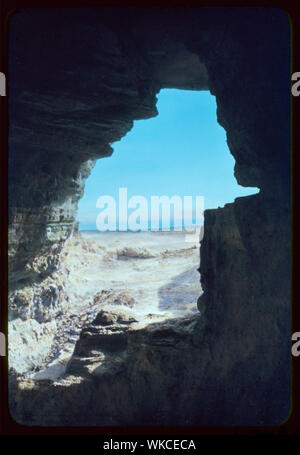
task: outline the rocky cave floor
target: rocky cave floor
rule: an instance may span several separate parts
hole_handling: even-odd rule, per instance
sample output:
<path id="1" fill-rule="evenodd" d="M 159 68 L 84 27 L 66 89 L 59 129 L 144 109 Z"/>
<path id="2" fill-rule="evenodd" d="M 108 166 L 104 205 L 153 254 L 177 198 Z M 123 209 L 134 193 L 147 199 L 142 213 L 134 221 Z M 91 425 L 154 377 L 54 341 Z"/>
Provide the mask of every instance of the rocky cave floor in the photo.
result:
<path id="1" fill-rule="evenodd" d="M 134 332 L 170 331 L 181 336 L 199 320 L 200 314 L 196 306 L 197 297 L 201 294 L 198 271 L 199 253 L 197 243 L 183 243 L 182 238 L 173 236 L 158 238 L 148 237 L 139 244 L 134 237 L 128 241 L 112 238 L 104 248 L 101 242 L 87 236 L 74 235 L 65 245 L 60 256 L 60 267 L 58 271 L 38 285 L 25 287 L 19 292 L 14 292 L 11 301 L 12 315 L 9 332 L 9 364 L 11 373 L 20 381 L 62 381 L 71 374 L 79 377 L 93 371 L 110 368 L 114 370 L 120 361 L 119 344 L 123 346 Z M 35 309 L 33 314 L 28 312 L 28 306 Z M 99 279 L 99 267 L 103 272 Z"/>

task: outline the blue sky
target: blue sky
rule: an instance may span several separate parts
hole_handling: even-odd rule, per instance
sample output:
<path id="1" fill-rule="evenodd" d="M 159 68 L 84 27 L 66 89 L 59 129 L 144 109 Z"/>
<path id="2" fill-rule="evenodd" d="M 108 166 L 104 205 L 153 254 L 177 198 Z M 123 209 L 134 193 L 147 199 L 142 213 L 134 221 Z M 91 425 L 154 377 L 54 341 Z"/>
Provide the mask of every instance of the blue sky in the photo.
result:
<path id="1" fill-rule="evenodd" d="M 113 196 L 118 203 L 119 187 L 127 188 L 128 198 L 135 195 L 144 196 L 150 203 L 150 196 L 204 196 L 204 209 L 221 207 L 239 197 L 257 193 L 258 188 L 245 188 L 238 185 L 233 174 L 234 160 L 227 147 L 225 130 L 217 123 L 216 112 L 216 99 L 207 91 L 192 91 L 172 89 L 162 89 L 158 95 L 157 107 L 159 115 L 151 119 L 135 121 L 132 130 L 118 142 L 112 144 L 114 152 L 111 157 L 99 159 L 86 182 L 84 195 L 79 204 L 77 219 L 81 222 L 80 228 L 87 228 L 87 223 L 96 230 L 95 221 L 101 209 L 95 207 L 98 197 L 105 195 Z"/>

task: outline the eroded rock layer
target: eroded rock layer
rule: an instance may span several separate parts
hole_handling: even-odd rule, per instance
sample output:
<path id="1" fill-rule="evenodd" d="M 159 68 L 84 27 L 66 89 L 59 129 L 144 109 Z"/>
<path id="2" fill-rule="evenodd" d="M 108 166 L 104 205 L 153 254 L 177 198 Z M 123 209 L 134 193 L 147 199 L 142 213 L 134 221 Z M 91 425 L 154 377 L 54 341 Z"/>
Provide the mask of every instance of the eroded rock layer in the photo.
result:
<path id="1" fill-rule="evenodd" d="M 11 318 L 31 319 L 49 324 L 59 311 L 59 296 L 64 292 L 54 280 L 62 246 L 76 227 L 74 219 L 85 181 L 96 159 L 112 154 L 111 146 L 132 128 L 134 120 L 157 115 L 155 94 L 162 88 L 208 89 L 216 96 L 219 122 L 226 130 L 229 148 L 236 161 L 235 176 L 241 185 L 259 187 L 260 193 L 205 213 L 205 232 L 201 248 L 201 283 L 205 292 L 198 303 L 202 316 L 187 322 L 176 322 L 119 334 L 117 354 L 112 360 L 113 367 L 83 368 L 84 358 L 88 358 L 87 364 L 100 361 L 114 344 L 102 347 L 98 328 L 91 330 L 91 345 L 86 346 L 83 332 L 78 342 L 68 375 L 58 383 L 44 384 L 11 378 L 11 412 L 21 423 L 49 425 L 156 424 L 275 424 L 286 418 L 289 412 L 290 340 L 289 252 L 290 98 L 290 35 L 288 18 L 282 10 L 268 8 L 142 8 L 42 9 L 22 9 L 12 16 L 10 30 L 10 150 L 9 154 L 10 238 L 9 251 Z M 120 359 L 120 369 L 114 367 Z"/>

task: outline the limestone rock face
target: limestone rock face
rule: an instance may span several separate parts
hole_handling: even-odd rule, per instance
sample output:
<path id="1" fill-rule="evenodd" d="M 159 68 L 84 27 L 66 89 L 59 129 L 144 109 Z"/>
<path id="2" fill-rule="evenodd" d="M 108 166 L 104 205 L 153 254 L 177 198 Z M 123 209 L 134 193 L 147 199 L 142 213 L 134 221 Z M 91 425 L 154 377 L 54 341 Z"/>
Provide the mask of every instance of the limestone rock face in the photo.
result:
<path id="1" fill-rule="evenodd" d="M 205 224 L 205 237 L 202 243 L 200 273 L 204 292 L 197 302 L 206 322 L 205 331 L 209 340 L 213 359 L 211 366 L 215 371 L 212 375 L 220 378 L 225 374 L 225 383 L 229 386 L 223 398 L 228 404 L 236 399 L 237 390 L 245 392 L 241 399 L 245 408 L 252 407 L 258 412 L 258 403 L 275 417 L 281 413 L 281 421 L 289 412 L 289 383 L 291 363 L 290 358 L 290 285 L 289 274 L 290 260 L 288 248 L 289 240 L 289 213 L 286 207 L 277 207 L 274 200 L 269 200 L 260 194 L 254 196 L 236 199 L 234 204 L 228 204 L 222 209 L 206 211 Z"/>
<path id="2" fill-rule="evenodd" d="M 239 199 L 223 208 L 205 212 L 205 228 L 201 248 L 201 284 L 205 292 L 198 303 L 202 316 L 183 324 L 178 322 L 136 331 L 127 328 L 113 334 L 116 350 L 107 354 L 98 326 L 90 327 L 88 349 L 81 334 L 68 375 L 56 383 L 22 381 L 12 374 L 11 391 L 11 412 L 19 422 L 51 425 L 152 424 L 278 424 L 288 416 L 290 385 L 290 294 L 290 230 L 290 34 L 288 17 L 282 10 L 269 8 L 165 8 L 45 9 L 22 9 L 12 16 L 10 27 L 10 92 L 9 211 L 10 221 L 9 244 L 9 271 L 12 315 L 19 312 L 24 320 L 42 318 L 46 324 L 54 316 L 60 290 L 50 283 L 59 264 L 59 254 L 65 241 L 76 228 L 75 215 L 85 181 L 96 159 L 112 154 L 111 143 L 120 139 L 134 126 L 132 121 L 157 115 L 155 94 L 162 88 L 208 89 L 216 96 L 218 121 L 225 128 L 230 151 L 236 160 L 235 177 L 241 185 L 261 188 L 258 195 Z M 49 279 L 49 298 L 35 285 Z M 48 302 L 50 310 L 37 311 L 41 301 Z"/>
<path id="3" fill-rule="evenodd" d="M 9 363 L 9 368 L 12 368 L 12 364 L 18 368 L 18 372 L 22 374 L 42 363 L 47 357 L 49 353 L 49 347 L 52 343 L 56 333 L 57 327 L 55 319 L 49 322 L 41 324 L 34 319 L 21 320 L 19 319 L 10 324 L 8 341 L 10 350 Z"/>

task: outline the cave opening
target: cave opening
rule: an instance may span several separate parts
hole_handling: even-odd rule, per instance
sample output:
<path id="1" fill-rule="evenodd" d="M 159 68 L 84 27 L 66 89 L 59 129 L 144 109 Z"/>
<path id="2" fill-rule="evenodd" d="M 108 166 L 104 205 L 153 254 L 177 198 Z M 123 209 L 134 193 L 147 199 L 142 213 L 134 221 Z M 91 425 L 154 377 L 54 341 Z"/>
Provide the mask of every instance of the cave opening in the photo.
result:
<path id="1" fill-rule="evenodd" d="M 277 425 L 288 415 L 289 395 L 290 309 L 289 250 L 290 42 L 289 20 L 280 9 L 228 8 L 130 9 L 126 15 L 123 9 L 53 9 L 24 10 L 12 16 L 10 52 L 9 251 L 9 351 L 11 416 L 22 425 L 183 425 Z M 145 268 L 156 258 L 111 257 L 105 246 L 73 234 L 78 201 L 82 196 L 85 181 L 96 159 L 110 155 L 112 144 L 115 150 L 113 156 L 96 164 L 119 188 L 127 187 L 129 199 L 132 195 L 148 196 L 142 189 L 134 190 L 121 178 L 129 175 L 129 164 L 139 163 L 153 169 L 152 177 L 143 180 L 157 184 L 160 168 L 168 170 L 167 190 L 156 188 L 158 194 L 173 196 L 183 180 L 171 167 L 177 163 L 189 184 L 197 184 L 196 193 L 205 196 L 205 231 L 201 246 L 201 312 L 189 318 L 196 324 L 152 323 L 139 330 L 130 329 L 137 323 L 129 314 L 136 304 L 127 293 L 115 293 L 106 283 L 126 279 L 125 266 Z M 236 161 L 234 174 L 240 185 L 260 188 L 260 194 L 215 203 L 212 207 L 225 204 L 224 208 L 209 210 L 208 195 L 200 189 L 200 174 L 209 152 L 198 148 L 197 160 L 188 158 L 187 138 L 180 154 L 166 148 L 159 155 L 170 153 L 167 167 L 146 162 L 154 153 L 145 154 L 146 140 L 136 160 L 132 149 L 125 167 L 120 164 L 106 174 L 104 167 L 126 155 L 117 150 L 142 125 L 150 125 L 156 112 L 155 97 L 159 88 L 187 90 L 211 90 L 217 101 L 218 122 L 225 129 L 230 150 Z M 216 176 L 221 162 L 215 156 L 213 174 L 205 174 L 210 184 L 222 182 L 220 192 L 225 195 L 224 175 Z M 93 199 L 94 223 L 100 211 L 95 205 L 100 194 L 111 195 L 111 190 L 102 186 Z M 167 122 L 174 136 L 183 130 L 169 117 Z M 93 286 L 94 276 L 103 279 L 106 287 Z M 125 310 L 125 315 L 107 311 L 109 306 Z M 169 287 L 178 295 L 176 274 Z M 156 268 L 160 279 L 165 257 Z M 119 276 L 112 278 L 113 268 L 117 263 Z M 153 120 L 162 119 L 160 91 L 158 107 L 161 114 Z M 193 250 L 199 266 L 199 245 Z M 198 127 L 206 124 L 194 115 Z M 138 233 L 125 232 L 124 236 L 142 236 Z M 95 235 L 108 236 L 115 233 L 100 233 L 95 230 Z M 218 135 L 210 134 L 211 145 Z M 143 242 L 134 248 L 147 249 Z M 99 258 L 99 265 L 92 261 L 96 254 Z"/>
<path id="2" fill-rule="evenodd" d="M 63 286 L 63 324 L 53 327 L 55 321 L 47 322 L 50 332 L 56 331 L 54 342 L 48 355 L 32 370 L 26 358 L 20 367 L 29 372 L 29 376 L 36 380 L 55 379 L 63 374 L 74 351 L 81 330 L 94 323 L 108 333 L 122 326 L 137 330 L 150 324 L 197 316 L 201 316 L 197 307 L 197 301 L 202 292 L 199 273 L 200 257 L 199 251 L 204 229 L 203 224 L 203 210 L 221 207 L 237 198 L 257 193 L 258 189 L 242 187 L 236 181 L 234 175 L 234 160 L 228 149 L 225 130 L 218 124 L 216 98 L 207 90 L 161 89 L 157 96 L 157 117 L 135 121 L 132 129 L 117 142 L 111 144 L 113 155 L 89 163 L 90 175 L 85 181 L 84 193 L 78 204 L 77 219 L 78 227 L 66 242 L 60 255 L 60 276 L 67 277 L 66 281 L 56 283 Z M 167 198 L 169 202 L 169 210 L 164 210 L 162 202 L 152 218 L 152 197 Z M 120 200 L 126 190 L 126 223 L 120 217 Z M 42 296 L 44 302 L 56 298 L 52 293 Z M 180 211 L 175 209 L 174 197 L 181 201 Z M 43 316 L 37 308 L 35 316 L 39 324 Z M 190 198 L 191 204 L 185 207 L 185 198 Z M 141 209 L 144 202 L 147 207 L 146 214 Z M 30 330 L 33 334 L 38 328 L 30 326 Z"/>
<path id="3" fill-rule="evenodd" d="M 77 218 L 78 222 L 78 234 L 73 239 L 73 247 L 68 258 L 68 267 L 72 272 L 69 277 L 75 288 L 85 296 L 94 296 L 92 301 L 103 306 L 102 317 L 97 320 L 105 325 L 117 319 L 131 322 L 149 323 L 198 313 L 197 300 L 202 292 L 198 271 L 200 241 L 203 235 L 203 209 L 213 209 L 234 201 L 235 198 L 257 193 L 256 188 L 245 188 L 238 185 L 233 175 L 234 161 L 227 147 L 225 131 L 217 122 L 215 97 L 208 91 L 164 89 L 158 93 L 157 107 L 159 115 L 150 119 L 136 121 L 131 131 L 118 142 L 111 145 L 115 152 L 109 158 L 98 160 L 86 182 L 84 196 L 79 202 Z M 155 202 L 159 203 L 158 211 L 152 208 Z"/>

